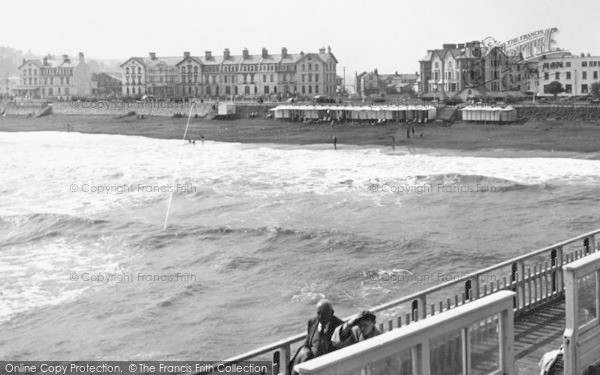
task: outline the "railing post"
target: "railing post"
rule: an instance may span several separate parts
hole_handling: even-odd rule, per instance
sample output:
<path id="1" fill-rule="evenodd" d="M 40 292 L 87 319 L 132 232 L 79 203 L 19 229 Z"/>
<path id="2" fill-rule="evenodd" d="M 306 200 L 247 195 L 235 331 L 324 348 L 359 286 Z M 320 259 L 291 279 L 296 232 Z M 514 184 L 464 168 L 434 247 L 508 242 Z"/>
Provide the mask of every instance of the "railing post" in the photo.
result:
<path id="1" fill-rule="evenodd" d="M 590 237 L 585 237 L 583 243 L 584 250 L 583 252 L 583 256 L 588 255 L 590 252 Z"/>
<path id="2" fill-rule="evenodd" d="M 517 310 L 523 309 L 526 305 L 525 286 L 525 266 L 524 261 L 520 260 L 517 264 L 517 275 L 516 280 L 517 284 L 518 302 Z"/>
<path id="3" fill-rule="evenodd" d="M 282 374 L 283 375 L 289 375 L 291 372 L 291 368 L 289 367 L 290 357 L 290 345 L 288 344 L 281 347 L 273 353 L 273 357 L 272 364 L 273 374 L 276 375 Z"/>
<path id="4" fill-rule="evenodd" d="M 471 285 L 473 297 L 472 300 L 477 300 L 480 296 L 480 287 L 479 276 L 478 274 L 473 278 L 471 280 Z"/>
<path id="5" fill-rule="evenodd" d="M 591 248 L 591 253 L 593 253 L 597 251 L 598 250 L 596 240 L 596 234 L 594 234 L 590 236 Z"/>
<path id="6" fill-rule="evenodd" d="M 560 293 L 561 292 L 562 292 L 564 288 L 564 284 L 563 271 L 562 269 L 564 264 L 563 255 L 563 248 L 564 247 L 560 246 L 555 249 L 556 251 L 556 269 L 557 267 L 556 276 L 556 291 Z"/>
<path id="7" fill-rule="evenodd" d="M 420 319 L 424 319 L 427 317 L 427 313 L 426 296 L 422 295 L 413 300 L 411 306 L 411 315 L 412 321 L 417 321 Z"/>

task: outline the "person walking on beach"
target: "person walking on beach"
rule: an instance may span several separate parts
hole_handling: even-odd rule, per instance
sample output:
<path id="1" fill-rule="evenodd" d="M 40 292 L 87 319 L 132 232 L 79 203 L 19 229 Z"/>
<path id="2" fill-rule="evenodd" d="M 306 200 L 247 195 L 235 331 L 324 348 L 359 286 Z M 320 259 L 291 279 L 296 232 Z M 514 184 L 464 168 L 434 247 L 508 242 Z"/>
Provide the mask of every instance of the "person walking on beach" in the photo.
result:
<path id="1" fill-rule="evenodd" d="M 392 150 L 395 151 L 395 137 L 393 136 L 388 136 L 391 138 L 392 144 Z"/>
<path id="2" fill-rule="evenodd" d="M 337 149 L 337 137 L 334 135 L 332 139 L 333 141 L 334 149 L 338 150 Z"/>
<path id="3" fill-rule="evenodd" d="M 201 139 L 201 143 L 204 143 L 204 137 L 201 133 L 200 137 Z"/>
<path id="4" fill-rule="evenodd" d="M 410 137 L 410 128 L 407 128 L 406 137 L 408 140 Z"/>

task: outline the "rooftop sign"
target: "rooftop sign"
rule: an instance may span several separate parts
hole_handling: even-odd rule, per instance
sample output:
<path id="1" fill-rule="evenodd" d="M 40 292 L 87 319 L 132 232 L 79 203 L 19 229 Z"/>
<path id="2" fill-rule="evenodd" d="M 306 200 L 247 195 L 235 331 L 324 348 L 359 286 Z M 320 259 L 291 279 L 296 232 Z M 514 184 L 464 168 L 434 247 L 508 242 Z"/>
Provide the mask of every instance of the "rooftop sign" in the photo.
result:
<path id="1" fill-rule="evenodd" d="M 557 42 L 552 39 L 553 34 L 558 33 L 558 28 L 551 28 L 544 30 L 541 29 L 510 40 L 503 44 L 502 47 L 504 49 L 508 56 L 518 56 L 522 53 L 524 59 L 528 59 L 549 53 L 555 51 L 556 49 L 553 45 Z"/>

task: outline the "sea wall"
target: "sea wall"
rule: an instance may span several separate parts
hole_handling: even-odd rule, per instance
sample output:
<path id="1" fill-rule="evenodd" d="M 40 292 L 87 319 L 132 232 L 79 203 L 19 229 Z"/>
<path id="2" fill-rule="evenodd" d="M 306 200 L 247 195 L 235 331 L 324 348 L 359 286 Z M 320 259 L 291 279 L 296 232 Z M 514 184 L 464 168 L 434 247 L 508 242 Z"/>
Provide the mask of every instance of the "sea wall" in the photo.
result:
<path id="1" fill-rule="evenodd" d="M 574 121 L 589 121 L 600 120 L 600 106 L 596 105 L 582 106 L 548 106 L 521 106 L 517 107 L 517 114 L 519 119 L 526 120 L 549 120 L 547 119 Z"/>
<path id="2" fill-rule="evenodd" d="M 52 107 L 52 113 L 56 115 L 93 115 L 124 116 L 134 111 L 136 115 L 155 116 L 171 117 L 175 114 L 181 114 L 185 117 L 189 115 L 191 103 L 146 102 L 133 103 L 101 101 L 96 102 L 55 102 L 50 104 Z M 255 113 L 257 117 L 264 117 L 274 105 L 268 105 L 253 103 L 236 104 L 236 113 L 243 118 Z M 42 111 L 44 107 L 40 104 L 29 104 L 25 105 L 5 103 L 4 106 L 0 105 L 5 110 L 8 115 L 36 115 Z M 208 115 L 216 115 L 218 103 L 212 102 L 206 103 L 196 103 L 192 110 L 192 116 L 197 115 L 201 117 Z"/>

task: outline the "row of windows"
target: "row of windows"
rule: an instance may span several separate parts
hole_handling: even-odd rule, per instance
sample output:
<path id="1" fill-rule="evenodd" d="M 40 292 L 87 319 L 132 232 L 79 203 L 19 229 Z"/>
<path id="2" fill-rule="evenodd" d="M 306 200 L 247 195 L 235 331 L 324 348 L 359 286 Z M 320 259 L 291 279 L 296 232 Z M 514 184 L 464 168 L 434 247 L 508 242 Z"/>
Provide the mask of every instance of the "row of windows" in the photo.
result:
<path id="1" fill-rule="evenodd" d="M 593 71 L 592 74 L 592 79 L 597 80 L 599 76 L 598 71 Z M 584 80 L 588 79 L 588 72 L 583 71 L 585 72 L 580 72 L 582 73 L 581 78 Z M 556 72 L 555 74 L 554 72 L 554 79 L 556 80 L 560 80 L 561 74 L 560 72 Z M 550 75 L 547 71 L 544 74 L 544 78 L 547 82 L 550 78 Z M 571 79 L 571 72 L 565 72 L 566 74 L 566 79 L 569 80 Z"/>
<path id="2" fill-rule="evenodd" d="M 38 79 L 37 77 L 24 77 L 23 80 L 23 84 L 28 85 L 26 84 L 33 85 L 38 85 Z M 69 85 L 70 81 L 69 77 L 60 77 L 60 78 L 56 80 L 56 84 L 65 85 Z M 55 83 L 54 79 L 53 77 L 49 78 L 45 77 L 43 81 L 44 86 L 45 85 L 54 85 Z M 42 82 L 41 79 L 39 82 Z"/>
<path id="3" fill-rule="evenodd" d="M 587 67 L 588 65 L 591 67 L 595 67 L 600 66 L 600 61 L 582 61 L 581 64 L 582 67 Z M 567 67 L 570 67 L 570 63 L 566 63 L 568 64 Z"/>

